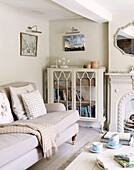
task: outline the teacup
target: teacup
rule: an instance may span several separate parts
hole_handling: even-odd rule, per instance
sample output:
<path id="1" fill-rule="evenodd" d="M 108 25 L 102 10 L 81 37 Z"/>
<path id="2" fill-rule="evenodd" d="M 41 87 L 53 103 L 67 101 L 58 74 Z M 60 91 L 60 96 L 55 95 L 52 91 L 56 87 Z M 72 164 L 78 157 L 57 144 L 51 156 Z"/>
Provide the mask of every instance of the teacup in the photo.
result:
<path id="1" fill-rule="evenodd" d="M 103 145 L 101 142 L 94 142 L 92 143 L 93 149 L 94 150 L 99 152 L 100 151 L 102 151 Z"/>
<path id="2" fill-rule="evenodd" d="M 115 145 L 116 147 L 119 143 L 119 135 L 114 135 L 113 137 L 109 138 L 109 144 L 114 147 Z"/>

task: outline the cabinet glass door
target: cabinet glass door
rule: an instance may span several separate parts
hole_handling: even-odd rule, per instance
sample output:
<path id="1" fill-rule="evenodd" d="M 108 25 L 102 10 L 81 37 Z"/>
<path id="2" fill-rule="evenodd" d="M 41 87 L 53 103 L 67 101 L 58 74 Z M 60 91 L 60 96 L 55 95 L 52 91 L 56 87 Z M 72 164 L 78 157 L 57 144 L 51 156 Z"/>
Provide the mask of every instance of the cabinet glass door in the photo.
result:
<path id="1" fill-rule="evenodd" d="M 54 83 L 53 81 L 54 87 L 54 103 L 62 103 L 66 106 L 66 110 L 72 110 L 72 72 L 70 71 L 54 71 L 53 74 L 54 80 L 53 78 Z"/>
<path id="2" fill-rule="evenodd" d="M 83 71 L 77 71 L 76 74 L 76 104 L 76 108 L 79 112 L 79 114 L 81 117 L 92 118 L 92 119 L 96 118 L 96 73 L 94 72 L 90 72 L 86 71 L 82 72 Z"/>

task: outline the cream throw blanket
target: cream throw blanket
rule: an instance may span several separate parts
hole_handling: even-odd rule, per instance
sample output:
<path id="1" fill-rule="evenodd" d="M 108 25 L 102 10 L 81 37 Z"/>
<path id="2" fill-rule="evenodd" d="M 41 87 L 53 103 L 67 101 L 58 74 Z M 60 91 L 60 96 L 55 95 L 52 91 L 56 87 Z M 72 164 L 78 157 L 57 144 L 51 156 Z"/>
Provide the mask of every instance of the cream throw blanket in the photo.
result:
<path id="1" fill-rule="evenodd" d="M 17 122 L 6 124 L 1 124 L 0 127 L 0 134 L 11 133 L 26 133 L 36 135 L 38 139 L 40 144 L 42 147 L 45 159 L 46 158 L 48 158 L 57 152 L 57 147 L 55 141 L 56 136 L 58 135 L 58 131 L 57 130 L 53 125 L 47 124 L 43 124 L 27 122 L 22 122 L 24 121 L 19 122 L 15 121 Z"/>

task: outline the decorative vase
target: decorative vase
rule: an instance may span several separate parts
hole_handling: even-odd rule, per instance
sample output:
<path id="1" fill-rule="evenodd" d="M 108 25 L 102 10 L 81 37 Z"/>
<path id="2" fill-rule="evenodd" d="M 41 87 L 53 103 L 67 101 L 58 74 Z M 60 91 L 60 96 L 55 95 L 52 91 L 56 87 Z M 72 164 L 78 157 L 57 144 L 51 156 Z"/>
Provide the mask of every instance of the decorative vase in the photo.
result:
<path id="1" fill-rule="evenodd" d="M 91 68 L 98 69 L 99 67 L 99 61 L 92 61 L 91 64 Z"/>
<path id="2" fill-rule="evenodd" d="M 87 68 L 90 69 L 91 68 L 91 64 L 87 64 Z"/>

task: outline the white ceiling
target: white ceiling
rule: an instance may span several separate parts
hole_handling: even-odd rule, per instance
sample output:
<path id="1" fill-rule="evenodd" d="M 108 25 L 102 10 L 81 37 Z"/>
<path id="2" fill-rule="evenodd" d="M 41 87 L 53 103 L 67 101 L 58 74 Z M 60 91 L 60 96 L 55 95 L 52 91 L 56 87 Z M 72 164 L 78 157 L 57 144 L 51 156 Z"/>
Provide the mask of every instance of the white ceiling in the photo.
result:
<path id="1" fill-rule="evenodd" d="M 116 13 L 132 12 L 134 12 L 134 0 L 94 0 L 94 1 L 104 8 L 106 9 L 113 14 Z"/>
<path id="2" fill-rule="evenodd" d="M 72 18 L 80 17 L 80 16 L 66 9 L 55 3 L 50 0 L 0 0 L 0 3 L 7 5 L 11 7 L 16 8 L 23 11 L 29 12 L 33 14 L 38 16 L 39 17 L 43 17 L 49 20 Z"/>
<path id="3" fill-rule="evenodd" d="M 106 15 L 106 11 L 108 15 L 109 14 L 117 13 L 130 12 L 134 11 L 134 0 L 69 0 L 58 0 L 61 2 L 57 4 L 58 3 L 54 0 L 0 0 L 0 3 L 16 8 L 20 10 L 32 13 L 35 15 L 42 17 L 43 17 L 50 20 L 61 19 L 76 18 L 82 16 L 93 20 L 95 21 L 97 20 L 92 19 L 92 15 L 96 12 L 94 10 L 100 10 L 101 8 L 101 12 L 99 12 L 97 11 L 96 15 L 98 18 L 99 14 L 101 17 L 98 21 L 105 18 L 105 21 L 103 19 L 102 22 L 105 22 L 108 21 L 108 19 L 101 15 L 105 13 L 105 17 Z M 75 9 L 75 6 L 79 8 L 76 11 L 68 8 L 65 5 L 59 4 L 63 2 L 67 3 L 71 6 L 73 3 L 73 9 Z M 88 10 L 88 6 L 85 5 L 87 2 L 90 8 L 90 4 L 93 4 L 93 10 L 89 9 Z M 84 10 L 86 15 L 80 13 L 83 12 L 84 12 Z M 78 7 L 79 4 L 79 7 L 81 4 L 82 8 Z M 81 12 L 78 11 L 80 8 Z M 96 7 L 95 9 L 95 5 L 96 3 Z M 91 17 L 89 16 L 90 14 L 91 16 Z"/>

